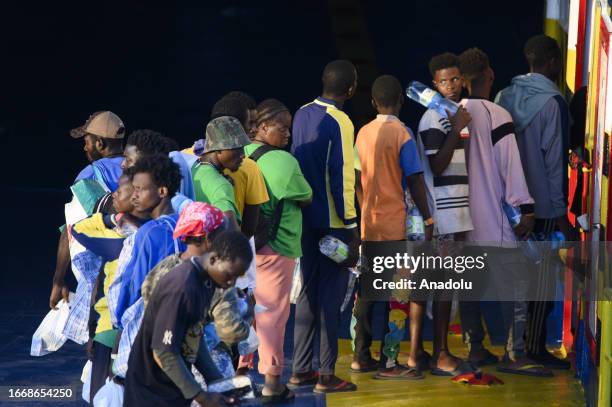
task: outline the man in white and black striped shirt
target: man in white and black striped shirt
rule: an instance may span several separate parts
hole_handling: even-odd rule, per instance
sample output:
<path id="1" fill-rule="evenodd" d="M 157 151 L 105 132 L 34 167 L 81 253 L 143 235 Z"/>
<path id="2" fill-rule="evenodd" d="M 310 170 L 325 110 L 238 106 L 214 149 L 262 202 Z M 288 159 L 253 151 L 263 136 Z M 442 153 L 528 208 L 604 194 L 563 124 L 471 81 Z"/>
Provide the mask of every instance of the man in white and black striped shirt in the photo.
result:
<path id="1" fill-rule="evenodd" d="M 427 158 L 423 157 L 422 162 L 428 194 L 430 211 L 434 220 L 434 233 L 440 240 L 465 241 L 465 232 L 473 229 L 469 207 L 469 190 L 464 148 L 464 141 L 469 135 L 466 127 L 472 118 L 463 107 L 459 107 L 458 111 L 449 119 L 440 115 L 436 110 L 428 109 L 419 123 L 419 141 L 421 150 Z M 458 358 L 452 355 L 448 349 L 447 338 L 451 304 L 449 301 L 434 301 L 434 351 L 432 357 L 432 374 L 452 375 L 464 373 L 472 369 Z M 429 64 L 434 86 L 443 96 L 455 102 L 460 102 L 463 85 L 463 80 L 459 67 L 458 57 L 450 52 L 433 57 Z"/>

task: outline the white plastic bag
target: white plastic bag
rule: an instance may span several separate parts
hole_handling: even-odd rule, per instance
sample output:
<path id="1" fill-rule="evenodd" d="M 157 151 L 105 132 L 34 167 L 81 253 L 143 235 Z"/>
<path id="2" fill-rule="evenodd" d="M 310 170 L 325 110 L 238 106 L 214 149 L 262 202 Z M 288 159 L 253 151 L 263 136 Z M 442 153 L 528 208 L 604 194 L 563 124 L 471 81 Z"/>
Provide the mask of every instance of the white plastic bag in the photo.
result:
<path id="1" fill-rule="evenodd" d="M 58 350 L 66 342 L 67 338 L 62 334 L 70 311 L 70 305 L 62 299 L 58 303 L 55 309 L 50 310 L 41 323 L 33 335 L 30 354 L 32 356 L 42 356 Z M 74 293 L 69 293 L 69 303 L 74 299 Z"/>
<path id="2" fill-rule="evenodd" d="M 90 401 L 90 392 L 91 378 L 92 370 L 91 372 L 92 361 L 88 360 L 83 369 L 80 381 L 83 383 L 82 397 L 88 404 Z"/>
<path id="3" fill-rule="evenodd" d="M 254 238 L 252 236 L 249 241 L 251 249 L 253 256 L 251 263 L 245 274 L 236 280 L 235 286 L 243 290 L 253 291 L 256 286 L 256 254 Z"/>
<path id="4" fill-rule="evenodd" d="M 290 303 L 295 305 L 300 294 L 302 287 L 302 279 L 300 263 L 299 257 L 296 261 L 295 266 L 293 271 L 293 275 L 292 286 L 290 294 Z"/>
<path id="5" fill-rule="evenodd" d="M 93 407 L 119 407 L 123 406 L 124 392 L 124 388 L 120 385 L 109 379 L 106 379 L 105 385 L 100 388 L 96 394 L 93 400 Z"/>

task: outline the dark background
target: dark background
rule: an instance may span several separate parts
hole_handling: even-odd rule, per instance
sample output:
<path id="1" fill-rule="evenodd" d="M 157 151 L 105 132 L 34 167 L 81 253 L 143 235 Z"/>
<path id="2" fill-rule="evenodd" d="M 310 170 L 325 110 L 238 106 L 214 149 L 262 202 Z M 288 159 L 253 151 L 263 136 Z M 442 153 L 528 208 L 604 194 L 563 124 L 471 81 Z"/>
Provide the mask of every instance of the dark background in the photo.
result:
<path id="1" fill-rule="evenodd" d="M 69 138 L 69 129 L 81 125 L 93 111 L 111 109 L 123 119 L 129 131 L 139 128 L 155 128 L 178 140 L 184 147 L 203 135 L 212 104 L 227 91 L 239 89 L 250 93 L 259 101 L 272 96 L 286 103 L 293 111 L 319 95 L 321 69 L 332 59 L 360 53 L 358 48 L 370 49 L 370 64 L 359 72 L 361 96 L 345 105 L 357 129 L 374 116 L 368 97 L 371 81 L 379 74 L 389 73 L 397 76 L 405 86 L 413 78 L 429 84 L 428 61 L 432 56 L 445 51 L 459 52 L 475 45 L 487 52 L 496 74 L 495 92 L 508 84 L 512 77 L 527 70 L 522 54 L 522 45 L 531 36 L 542 32 L 543 2 L 524 0 L 509 2 L 431 0 L 423 1 L 280 0 L 254 1 L 211 1 L 199 6 L 173 6 L 157 7 L 143 1 L 112 1 L 99 2 L 20 4 L 0 10 L 0 35 L 3 39 L 0 119 L 2 206 L 9 243 L 4 245 L 5 256 L 12 259 L 0 278 L 0 290 L 36 286 L 50 287 L 58 225 L 63 223 L 63 203 L 69 200 L 68 187 L 86 163 L 81 141 Z M 423 108 L 407 100 L 401 117 L 412 129 L 416 128 Z M 358 34 L 337 31 L 343 21 Z M 352 37 L 353 50 L 347 49 L 346 41 Z"/>
<path id="2" fill-rule="evenodd" d="M 69 129 L 81 125 L 93 111 L 109 109 L 119 114 L 129 130 L 148 127 L 162 131 L 186 146 L 203 135 L 212 103 L 229 90 L 245 90 L 259 100 L 274 96 L 287 104 L 293 111 L 319 95 L 321 71 L 326 63 L 341 56 L 363 53 L 371 57 L 360 71 L 360 96 L 345 106 L 357 129 L 374 115 L 367 96 L 372 79 L 387 72 L 397 76 L 405 86 L 413 78 L 429 84 L 428 61 L 434 55 L 447 51 L 458 52 L 476 45 L 487 52 L 496 74 L 495 92 L 508 84 L 512 77 L 527 70 L 522 54 L 522 45 L 531 36 L 542 32 L 543 0 L 492 1 L 422 0 L 416 1 L 298 0 L 230 1 L 204 1 L 202 5 L 156 7 L 145 1 L 80 2 L 68 5 L 61 2 L 2 4 L 0 8 L 1 67 L 0 84 L 0 121 L 2 210 L 4 239 L 0 291 L 0 383 L 63 383 L 64 377 L 79 377 L 83 352 L 73 343 L 43 361 L 27 357 L 32 333 L 47 311 L 59 227 L 63 222 L 63 204 L 69 200 L 68 188 L 79 171 L 87 164 L 81 142 L 69 138 Z M 416 128 L 423 108 L 408 100 L 400 117 L 409 127 Z M 361 68 L 365 61 L 353 61 Z"/>

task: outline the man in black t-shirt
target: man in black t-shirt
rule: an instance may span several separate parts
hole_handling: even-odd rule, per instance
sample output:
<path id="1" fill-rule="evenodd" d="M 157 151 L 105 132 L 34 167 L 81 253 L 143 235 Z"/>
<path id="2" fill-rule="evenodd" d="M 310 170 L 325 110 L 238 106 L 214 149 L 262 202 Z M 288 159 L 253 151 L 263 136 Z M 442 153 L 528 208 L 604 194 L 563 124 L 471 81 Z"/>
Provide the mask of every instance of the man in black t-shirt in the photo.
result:
<path id="1" fill-rule="evenodd" d="M 237 278 L 245 273 L 252 259 L 252 253 L 247 239 L 239 232 L 222 232 L 213 242 L 210 251 L 202 256 L 181 263 L 161 279 L 156 289 L 151 296 L 143 318 L 143 322 L 133 345 L 128 364 L 128 371 L 125 383 L 124 406 L 190 406 L 192 399 L 204 406 L 223 406 L 233 401 L 222 398 L 220 394 L 204 393 L 190 371 L 192 363 L 200 372 L 208 383 L 223 378 L 212 361 L 204 343 L 197 341 L 200 345 L 195 358 L 186 358 L 182 348 L 186 335 L 193 335 L 196 331 L 201 340 L 202 329 L 194 330 L 194 325 L 202 324 L 207 317 L 215 287 L 228 288 L 234 285 Z"/>

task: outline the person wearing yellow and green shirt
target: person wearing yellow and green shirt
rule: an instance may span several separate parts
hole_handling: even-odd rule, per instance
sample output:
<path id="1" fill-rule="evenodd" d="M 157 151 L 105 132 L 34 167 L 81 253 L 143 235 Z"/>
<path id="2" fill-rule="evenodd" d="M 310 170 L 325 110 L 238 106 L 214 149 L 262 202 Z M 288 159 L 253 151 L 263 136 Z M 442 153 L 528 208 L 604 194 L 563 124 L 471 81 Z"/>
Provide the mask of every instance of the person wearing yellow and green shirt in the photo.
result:
<path id="1" fill-rule="evenodd" d="M 192 167 L 192 174 L 196 201 L 208 203 L 222 210 L 229 220 L 234 229 L 238 230 L 241 222 L 241 217 L 236 204 L 232 182 L 222 173 L 226 169 L 236 171 L 240 166 L 244 158 L 243 147 L 250 142 L 239 120 L 229 116 L 223 116 L 211 120 L 208 124 L 206 130 L 206 142 L 202 154 Z"/>
<path id="2" fill-rule="evenodd" d="M 233 180 L 235 204 L 241 219 L 241 230 L 248 237 L 254 236 L 259 218 L 260 206 L 269 200 L 267 189 L 261 172 L 254 161 L 245 157 L 238 169 L 234 171 L 226 168 L 222 173 Z M 230 116 L 238 119 L 247 133 L 256 126 L 252 123 L 256 120 L 256 105 L 251 99 L 248 106 L 243 99 L 248 100 L 248 96 L 237 96 L 241 92 L 232 92 L 215 103 L 211 113 L 211 119 L 223 116 Z M 203 152 L 205 143 L 202 139 L 196 141 L 193 146 L 181 152 L 200 156 Z"/>
<path id="3" fill-rule="evenodd" d="M 269 219 L 274 219 L 278 206 L 282 203 L 279 223 L 276 233 L 268 234 L 269 238 L 268 242 L 256 251 L 256 286 L 254 292 L 256 303 L 267 308 L 266 312 L 256 314 L 256 326 L 260 344 L 258 349 L 259 357 L 259 373 L 265 375 L 265 382 L 262 394 L 264 403 L 288 400 L 294 396 L 280 381 L 283 365 L 283 344 L 290 307 L 289 300 L 295 262 L 302 254 L 301 242 L 302 226 L 302 218 L 301 207 L 309 205 L 312 198 L 312 190 L 305 178 L 296 159 L 289 153 L 282 149 L 288 145 L 292 117 L 288 109 L 279 100 L 269 99 L 258 104 L 257 132 L 253 143 L 244 148 L 246 155 L 256 157 L 256 162 L 264 177 L 270 200 L 261 206 L 261 215 Z M 264 154 L 256 152 L 261 148 L 266 149 Z"/>
<path id="4" fill-rule="evenodd" d="M 116 215 L 108 215 L 97 213 L 73 225 L 70 231 L 71 236 L 88 250 L 101 257 L 104 262 L 103 296 L 95 303 L 94 308 L 98 315 L 97 323 L 90 320 L 90 325 L 95 325 L 95 334 L 88 345 L 88 349 L 92 360 L 92 372 L 90 392 L 91 403 L 97 391 L 103 386 L 111 371 L 111 353 L 116 340 L 117 332 L 112 325 L 106 297 L 110 284 L 114 279 L 120 253 L 123 246 L 123 242 L 127 236 L 136 232 L 139 226 L 146 222 L 150 217 L 149 213 L 135 209 L 131 201 L 133 189 L 131 181 L 127 175 L 123 174 L 119 179 L 118 189 L 112 194 L 113 204 Z"/>

